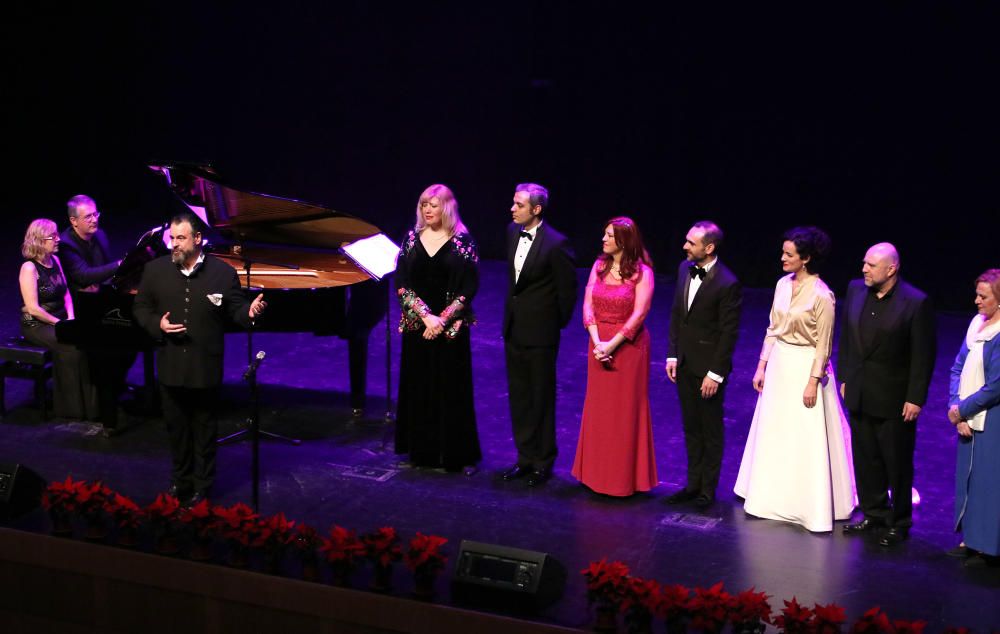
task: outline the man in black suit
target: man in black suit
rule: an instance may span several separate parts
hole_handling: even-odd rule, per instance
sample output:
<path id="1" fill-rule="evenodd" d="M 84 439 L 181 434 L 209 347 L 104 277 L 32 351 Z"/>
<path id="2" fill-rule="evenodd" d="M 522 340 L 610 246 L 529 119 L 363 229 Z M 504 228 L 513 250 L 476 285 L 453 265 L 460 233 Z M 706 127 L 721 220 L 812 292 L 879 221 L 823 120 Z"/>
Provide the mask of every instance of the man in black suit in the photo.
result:
<path id="1" fill-rule="evenodd" d="M 76 195 L 67 202 L 68 218 L 71 225 L 60 234 L 60 257 L 71 292 L 96 292 L 99 286 L 109 280 L 122 262 L 111 258 L 108 237 L 98 226 L 100 214 L 93 199 L 85 195 Z"/>
<path id="2" fill-rule="evenodd" d="M 505 481 L 525 477 L 529 486 L 538 486 L 548 480 L 557 454 L 555 431 L 556 365 L 561 329 L 568 324 L 576 302 L 577 281 L 574 257 L 567 238 L 541 219 L 548 204 L 548 191 L 540 185 L 528 183 L 516 186 L 511 210 L 513 222 L 508 229 L 507 243 L 510 279 L 503 324 L 510 407 L 514 438 L 518 453 L 517 463 L 502 474 Z"/>
<path id="3" fill-rule="evenodd" d="M 146 264 L 134 306 L 134 315 L 137 322 L 162 344 L 158 357 L 158 372 L 164 415 L 169 431 L 173 464 L 171 494 L 193 506 L 210 494 L 215 472 L 217 422 L 212 414 L 223 376 L 224 329 L 228 318 L 245 328 L 266 306 L 262 294 L 250 303 L 240 286 L 235 269 L 202 251 L 201 221 L 193 214 L 185 213 L 173 218 L 170 225 L 172 253 Z"/>
<path id="4" fill-rule="evenodd" d="M 70 225 L 60 236 L 60 254 L 69 287 L 78 308 L 81 304 L 80 293 L 97 293 L 102 285 L 109 281 L 121 264 L 121 259 L 112 259 L 108 237 L 99 226 L 100 213 L 94 200 L 88 196 L 80 194 L 71 198 L 67 203 L 68 218 Z M 118 398 L 124 389 L 128 371 L 134 363 L 136 355 L 135 351 L 108 349 L 88 349 L 87 354 L 91 376 L 97 389 L 98 405 L 98 415 L 105 435 L 113 435 L 119 427 Z"/>
<path id="5" fill-rule="evenodd" d="M 852 452 L 858 496 L 864 519 L 844 526 L 844 533 L 855 534 L 885 527 L 879 543 L 890 547 L 907 539 L 912 520 L 911 493 L 917 418 L 926 399 L 936 353 L 934 315 L 931 303 L 925 294 L 899 278 L 899 254 L 891 243 L 879 243 L 868 249 L 863 262 L 863 280 L 855 280 L 849 285 L 840 340 L 837 371 L 841 381 L 841 394 L 848 412 L 852 434 Z"/>
<path id="6" fill-rule="evenodd" d="M 688 258 L 680 265 L 671 314 L 666 374 L 677 386 L 682 415 L 688 465 L 686 487 L 666 498 L 670 504 L 692 501 L 700 508 L 706 508 L 714 502 L 723 458 L 723 401 L 726 379 L 732 368 L 732 358 L 738 334 L 742 300 L 741 286 L 734 274 L 718 260 L 717 253 L 724 235 L 714 222 L 700 220 L 688 231 L 683 248 Z"/>

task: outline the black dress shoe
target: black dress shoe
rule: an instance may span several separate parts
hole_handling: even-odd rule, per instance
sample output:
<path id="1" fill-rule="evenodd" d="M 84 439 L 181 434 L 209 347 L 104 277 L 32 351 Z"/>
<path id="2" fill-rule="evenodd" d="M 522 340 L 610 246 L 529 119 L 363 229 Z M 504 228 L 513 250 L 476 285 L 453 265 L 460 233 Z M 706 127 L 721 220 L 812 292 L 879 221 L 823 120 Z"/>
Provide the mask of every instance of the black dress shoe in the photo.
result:
<path id="1" fill-rule="evenodd" d="M 685 488 L 672 494 L 665 498 L 665 503 L 673 505 L 691 501 L 697 498 L 699 494 L 697 491 L 689 490 Z"/>
<path id="2" fill-rule="evenodd" d="M 701 509 L 705 509 L 709 507 L 713 504 L 715 500 L 714 496 L 709 496 L 705 494 L 699 494 L 696 498 L 695 496 L 693 503 L 695 507 Z"/>
<path id="3" fill-rule="evenodd" d="M 502 473 L 502 480 L 509 481 L 528 476 L 534 471 L 530 468 L 519 465 L 514 465 Z"/>
<path id="4" fill-rule="evenodd" d="M 530 487 L 536 487 L 545 483 L 551 476 L 551 472 L 548 470 L 533 470 L 527 477 L 526 483 Z"/>
<path id="5" fill-rule="evenodd" d="M 879 544 L 884 547 L 888 547 L 900 544 L 901 543 L 908 539 L 908 528 L 893 527 L 885 531 L 879 540 Z"/>
<path id="6" fill-rule="evenodd" d="M 955 547 L 946 551 L 945 553 L 947 556 L 959 558 L 968 558 L 974 555 L 976 551 L 973 551 L 964 545 L 959 545 Z"/>
<path id="7" fill-rule="evenodd" d="M 842 529 L 844 534 L 857 534 L 870 531 L 876 529 L 881 524 L 870 518 L 864 518 L 860 522 L 845 524 Z"/>

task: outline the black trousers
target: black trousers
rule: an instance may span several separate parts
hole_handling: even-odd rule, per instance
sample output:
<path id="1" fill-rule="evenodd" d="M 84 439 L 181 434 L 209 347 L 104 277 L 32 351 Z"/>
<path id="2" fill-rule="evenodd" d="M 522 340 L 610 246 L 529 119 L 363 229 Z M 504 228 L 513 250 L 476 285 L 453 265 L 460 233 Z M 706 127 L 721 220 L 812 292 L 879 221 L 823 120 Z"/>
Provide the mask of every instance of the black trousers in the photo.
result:
<path id="1" fill-rule="evenodd" d="M 51 350 L 53 354 L 53 388 L 54 414 L 59 417 L 83 420 L 99 420 L 97 391 L 93 382 L 91 368 L 86 354 L 75 346 L 57 342 L 54 325 L 35 322 L 31 324 L 22 323 L 21 328 L 22 335 L 31 343 Z"/>
<path id="2" fill-rule="evenodd" d="M 166 386 L 161 384 L 160 389 L 163 411 L 169 435 L 173 466 L 172 471 L 172 482 L 183 492 L 199 491 L 208 492 L 213 484 L 216 470 L 216 444 L 218 423 L 214 415 L 214 408 L 218 399 L 219 388 L 202 389 Z"/>
<path id="3" fill-rule="evenodd" d="M 87 352 L 91 373 L 97 392 L 97 402 L 99 414 L 99 419 L 105 428 L 115 429 L 118 425 L 118 399 L 125 389 L 127 375 L 136 359 L 138 352 L 134 350 L 109 348 L 111 349 L 95 349 Z"/>
<path id="4" fill-rule="evenodd" d="M 556 364 L 558 347 L 527 347 L 505 342 L 505 349 L 510 409 L 514 440 L 518 454 L 517 462 L 521 466 L 543 471 L 551 470 L 557 455 L 555 427 L 556 379 Z"/>
<path id="5" fill-rule="evenodd" d="M 879 521 L 890 527 L 909 528 L 912 524 L 912 505 L 911 490 L 913 482 L 913 458 L 916 436 L 916 422 L 905 422 L 901 416 L 887 419 L 851 411 L 849 415 L 852 436 L 851 440 L 855 477 L 860 505 L 865 517 Z"/>
<path id="6" fill-rule="evenodd" d="M 714 498 L 720 475 L 724 444 L 723 405 L 725 383 L 721 384 L 713 398 L 703 399 L 700 392 L 704 376 L 698 376 L 686 370 L 683 365 L 677 368 L 677 382 L 678 396 L 681 407 L 687 462 L 687 478 L 686 489 Z"/>

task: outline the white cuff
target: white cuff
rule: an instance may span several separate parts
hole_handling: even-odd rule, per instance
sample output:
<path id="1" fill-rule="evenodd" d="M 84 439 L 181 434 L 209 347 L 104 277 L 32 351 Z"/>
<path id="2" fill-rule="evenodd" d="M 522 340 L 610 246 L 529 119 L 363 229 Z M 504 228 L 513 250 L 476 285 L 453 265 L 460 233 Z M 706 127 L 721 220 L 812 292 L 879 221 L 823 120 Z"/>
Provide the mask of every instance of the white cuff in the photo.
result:
<path id="1" fill-rule="evenodd" d="M 711 371 L 707 371 L 707 377 L 718 383 L 723 383 L 725 379 L 721 376 Z"/>

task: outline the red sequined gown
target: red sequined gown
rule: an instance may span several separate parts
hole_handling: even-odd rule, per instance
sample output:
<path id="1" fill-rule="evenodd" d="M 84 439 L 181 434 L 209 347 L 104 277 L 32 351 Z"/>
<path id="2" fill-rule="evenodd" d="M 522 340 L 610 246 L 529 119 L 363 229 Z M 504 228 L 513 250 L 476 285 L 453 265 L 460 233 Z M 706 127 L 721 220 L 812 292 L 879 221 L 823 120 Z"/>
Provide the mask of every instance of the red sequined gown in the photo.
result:
<path id="1" fill-rule="evenodd" d="M 578 444 L 572 475 L 595 492 L 613 496 L 627 496 L 639 491 L 647 491 L 658 484 L 652 433 L 648 391 L 650 359 L 650 336 L 641 323 L 626 325 L 633 312 L 636 300 L 636 283 L 632 281 L 607 284 L 598 277 L 592 289 L 592 318 L 597 323 L 600 340 L 607 341 L 624 328 L 628 337 L 612 354 L 613 360 L 607 365 L 597 361 L 592 353 L 593 345 L 589 338 L 587 344 L 588 374 L 586 395 Z M 585 312 L 585 324 L 589 317 Z"/>

